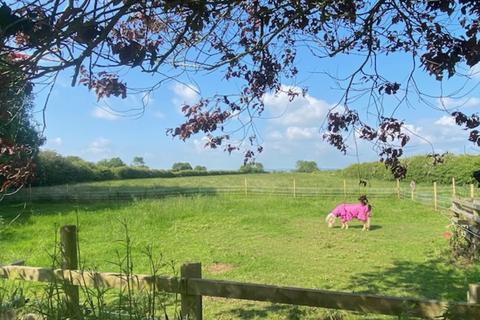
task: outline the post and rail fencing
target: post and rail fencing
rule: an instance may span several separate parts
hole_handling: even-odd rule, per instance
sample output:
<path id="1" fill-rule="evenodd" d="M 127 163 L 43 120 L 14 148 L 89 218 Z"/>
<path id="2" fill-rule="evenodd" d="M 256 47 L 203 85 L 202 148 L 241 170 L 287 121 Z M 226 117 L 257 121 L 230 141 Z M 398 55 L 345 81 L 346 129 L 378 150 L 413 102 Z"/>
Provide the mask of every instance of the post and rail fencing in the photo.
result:
<path id="1" fill-rule="evenodd" d="M 360 186 L 356 181 L 339 180 L 337 187 L 333 184 L 312 186 L 311 182 L 304 185 L 298 179 L 293 177 L 291 182 L 284 181 L 276 185 L 267 186 L 263 185 L 256 185 L 246 177 L 237 185 L 189 186 L 167 186 L 161 185 L 141 186 L 76 185 L 72 186 L 65 185 L 46 187 L 27 188 L 11 196 L 5 198 L 4 201 L 21 202 L 46 201 L 126 201 L 138 199 L 159 198 L 174 196 L 212 195 L 251 196 L 290 196 L 294 198 L 317 197 L 336 197 L 345 201 L 357 197 L 361 194 L 366 194 L 370 197 L 382 198 L 393 197 L 400 199 L 408 199 L 431 206 L 437 210 L 450 208 L 452 199 L 458 196 L 466 198 L 474 198 L 476 189 L 473 184 L 457 186 L 454 177 L 451 185 L 425 184 L 410 186 L 399 180 L 392 181 L 391 185 L 383 183 L 379 186 Z"/>
<path id="2" fill-rule="evenodd" d="M 458 243 L 453 243 L 454 254 L 456 252 L 460 255 L 473 260 L 480 258 L 480 201 L 473 199 L 465 199 L 455 198 L 452 202 L 451 212 L 452 210 L 452 221 L 457 227 L 456 232 L 460 233 L 459 235 L 466 241 Z M 478 295 L 480 298 L 480 290 Z"/>
<path id="3" fill-rule="evenodd" d="M 5 201 L 18 202 L 47 201 L 125 201 L 137 199 L 160 198 L 171 196 L 214 195 L 253 196 L 290 196 L 294 198 L 317 197 L 337 197 L 344 200 L 364 194 L 377 198 L 394 197 L 400 198 L 404 196 L 405 186 L 401 186 L 400 181 L 392 182 L 390 187 L 385 185 L 375 186 L 362 186 L 344 179 L 339 181 L 338 186 L 332 185 L 326 186 L 309 184 L 303 185 L 297 178 L 292 178 L 291 182 L 285 181 L 281 184 L 269 186 L 256 185 L 245 177 L 239 185 L 191 186 L 163 186 L 159 185 L 145 186 L 132 186 L 80 185 L 70 186 L 66 185 L 46 187 L 27 188 L 11 196 L 5 198 Z"/>
<path id="4" fill-rule="evenodd" d="M 386 296 L 289 287 L 231 281 L 207 279 L 202 278 L 201 263 L 186 263 L 181 268 L 180 277 L 169 277 L 133 274 L 129 275 L 113 273 L 72 270 L 77 260 L 76 253 L 76 226 L 64 226 L 61 230 L 61 242 L 63 257 L 63 269 L 53 269 L 12 265 L 0 267 L 0 278 L 30 281 L 66 283 L 68 290 L 64 290 L 65 298 L 69 312 L 73 314 L 79 310 L 79 287 L 111 288 L 124 289 L 127 285 L 136 290 L 156 290 L 169 293 L 181 294 L 181 318 L 199 320 L 203 319 L 202 310 L 202 297 L 205 296 L 247 300 L 344 310 L 366 313 L 434 319 L 440 317 L 446 312 L 464 320 L 480 318 L 480 285 L 470 285 L 467 295 L 467 302 L 449 302 L 414 298 Z"/>
<path id="5" fill-rule="evenodd" d="M 440 185 L 435 182 L 433 182 L 431 186 L 425 184 L 419 185 L 415 185 L 401 189 L 400 194 L 400 198 L 408 199 L 408 198 L 415 202 L 430 206 L 436 210 L 444 210 L 449 211 L 454 200 L 462 198 L 467 199 L 474 199 L 476 195 L 475 192 L 476 189 L 474 184 L 463 185 L 461 186 L 456 185 L 455 178 L 452 178 L 452 185 Z"/>

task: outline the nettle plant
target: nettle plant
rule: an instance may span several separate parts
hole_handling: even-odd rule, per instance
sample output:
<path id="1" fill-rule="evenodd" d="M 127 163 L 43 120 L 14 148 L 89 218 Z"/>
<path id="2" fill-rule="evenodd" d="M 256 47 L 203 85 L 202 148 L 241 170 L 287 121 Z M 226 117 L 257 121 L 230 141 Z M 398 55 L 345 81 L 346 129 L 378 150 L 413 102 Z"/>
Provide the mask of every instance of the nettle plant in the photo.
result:
<path id="1" fill-rule="evenodd" d="M 469 73 L 461 75 L 461 70 L 469 70 L 480 62 L 480 7 L 477 0 L 381 0 L 373 1 L 351 0 L 300 1 L 280 0 L 230 0 L 218 1 L 196 0 L 175 1 L 159 0 L 144 1 L 132 0 L 115 1 L 97 0 L 53 0 L 23 1 L 5 0 L 0 7 L 0 58 L 2 76 L 20 70 L 24 75 L 23 81 L 33 84 L 50 82 L 53 87 L 59 73 L 69 70 L 73 85 L 80 84 L 95 92 L 99 99 L 109 97 L 125 98 L 129 94 L 138 93 L 120 77 L 119 70 L 129 68 L 156 75 L 155 82 L 141 92 L 152 92 L 170 79 L 189 73 L 218 71 L 228 80 L 235 80 L 240 90 L 232 94 L 218 94 L 201 98 L 198 103 L 182 106 L 185 122 L 167 131 L 171 135 L 185 141 L 197 133 L 207 136 L 206 147 L 221 148 L 228 152 L 243 150 L 246 161 L 254 160 L 256 155 L 263 150 L 255 122 L 265 111 L 264 96 L 268 93 L 284 93 L 292 100 L 307 92 L 282 85 L 284 81 L 294 81 L 299 71 L 297 61 L 299 50 L 305 51 L 318 60 L 349 54 L 358 58 L 352 60 L 353 67 L 345 77 L 335 79 L 344 93 L 328 115 L 324 139 L 341 151 L 346 153 L 348 137 L 360 133 L 359 138 L 371 142 L 379 156 L 398 178 L 405 176 L 406 169 L 399 161 L 410 135 L 403 121 L 394 115 L 400 106 L 431 105 L 416 78 L 419 72 L 441 82 L 458 74 L 467 78 Z M 390 57 L 395 52 L 411 58 L 411 69 L 405 80 L 399 81 L 387 73 L 378 57 Z M 478 114 L 467 115 L 457 110 L 440 108 L 455 118 L 456 122 L 470 130 L 470 139 L 475 145 L 480 146 Z M 20 170 L 20 162 L 14 175 L 1 171 L 4 180 L 23 182 L 24 172 L 33 175 L 32 170 Z M 242 130 L 229 128 L 228 123 L 240 118 Z M 2 137 L 1 144 L 3 150 L 16 141 Z M 371 106 L 374 116 L 369 118 L 360 111 Z M 393 108 L 384 105 L 384 99 L 395 102 Z M 9 149 L 12 157 L 20 149 Z M 359 98 L 368 97 L 368 106 Z"/>

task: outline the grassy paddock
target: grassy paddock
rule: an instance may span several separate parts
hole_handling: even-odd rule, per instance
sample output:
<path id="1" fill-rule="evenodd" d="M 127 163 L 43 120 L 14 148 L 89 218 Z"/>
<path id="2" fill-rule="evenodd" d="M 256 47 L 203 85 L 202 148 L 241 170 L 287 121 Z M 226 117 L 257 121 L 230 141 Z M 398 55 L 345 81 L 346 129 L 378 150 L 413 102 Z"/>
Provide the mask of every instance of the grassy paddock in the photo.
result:
<path id="1" fill-rule="evenodd" d="M 153 244 L 158 252 L 180 264 L 186 261 L 202 261 L 204 277 L 292 286 L 464 301 L 467 284 L 478 281 L 480 266 L 474 266 L 464 269 L 451 265 L 446 254 L 447 242 L 443 237 L 448 220 L 426 207 L 403 200 L 389 199 L 371 199 L 374 209 L 372 229 L 369 233 L 361 232 L 360 224 L 354 224 L 347 232 L 338 228 L 329 229 L 325 226 L 324 218 L 331 208 L 344 199 L 327 198 L 255 197 L 223 196 L 207 197 L 195 196 L 131 202 L 108 202 L 73 205 L 69 203 L 32 204 L 25 207 L 18 205 L 1 205 L 0 215 L 8 220 L 22 213 L 16 223 L 0 232 L 0 264 L 25 258 L 29 266 L 50 266 L 49 256 L 55 237 L 55 227 L 78 222 L 82 258 L 87 266 L 93 266 L 102 271 L 116 271 L 113 264 L 118 250 L 122 250 L 123 229 L 120 221 L 127 221 L 134 244 L 135 273 L 148 273 L 146 258 L 140 252 L 146 245 Z M 318 319 L 325 312 L 315 309 L 207 298 L 205 304 L 205 319 Z M 361 316 L 349 314 L 346 319 L 355 319 Z M 377 315 L 364 319 L 380 319 Z"/>
<path id="2" fill-rule="evenodd" d="M 283 173 L 211 176 L 119 180 L 35 188 L 26 188 L 7 200 L 12 201 L 48 200 L 57 201 L 123 200 L 135 198 L 156 198 L 168 195 L 217 194 L 235 194 L 239 195 L 245 193 L 245 180 L 247 184 L 247 190 L 250 195 L 258 195 L 273 194 L 293 197 L 294 193 L 298 196 L 344 195 L 345 190 L 348 195 L 357 195 L 361 193 L 383 195 L 397 195 L 397 181 L 370 180 L 367 187 L 359 186 L 358 179 L 344 178 L 339 171 L 322 171 L 314 173 Z M 433 184 L 417 184 L 417 191 L 415 195 L 415 200 L 433 206 Z M 443 185 L 437 184 L 437 197 L 439 206 L 446 208 L 450 206 L 453 189 L 451 185 Z M 403 198 L 411 198 L 409 181 L 400 181 L 400 193 Z M 456 185 L 456 195 L 463 197 L 470 197 L 470 185 Z M 473 192 L 478 196 L 478 189 L 474 187 Z M 345 180 L 346 190 L 343 189 Z"/>

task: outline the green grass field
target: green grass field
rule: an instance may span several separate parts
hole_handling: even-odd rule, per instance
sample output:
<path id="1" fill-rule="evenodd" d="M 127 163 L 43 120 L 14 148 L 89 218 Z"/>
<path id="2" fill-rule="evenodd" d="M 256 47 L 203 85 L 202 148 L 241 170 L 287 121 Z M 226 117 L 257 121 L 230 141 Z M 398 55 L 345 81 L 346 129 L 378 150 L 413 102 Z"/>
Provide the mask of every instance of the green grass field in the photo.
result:
<path id="1" fill-rule="evenodd" d="M 448 257 L 448 242 L 443 236 L 449 222 L 445 217 L 425 206 L 393 198 L 371 199 L 374 209 L 371 232 L 361 232 L 360 224 L 353 224 L 350 230 L 328 229 L 324 222 L 325 214 L 344 198 L 299 198 L 272 196 L 252 197 L 219 195 L 214 196 L 172 197 L 162 199 L 126 202 L 68 203 L 39 203 L 26 205 L 3 204 L 0 213 L 7 221 L 22 213 L 18 220 L 0 233 L 0 263 L 7 263 L 17 259 L 26 259 L 28 266 L 50 266 L 50 255 L 55 238 L 55 228 L 64 224 L 78 223 L 82 258 L 87 266 L 93 266 L 102 271 L 117 271 L 110 261 L 114 261 L 118 250 L 122 250 L 123 231 L 121 221 L 127 221 L 134 246 L 135 273 L 148 273 L 147 258 L 140 252 L 151 243 L 167 259 L 175 261 L 177 266 L 186 261 L 202 262 L 204 277 L 281 285 L 404 296 L 465 301 L 468 283 L 477 282 L 480 275 L 480 266 L 460 267 L 450 264 Z M 321 319 L 325 312 L 314 308 L 304 308 L 251 302 L 206 298 L 204 305 L 205 319 Z M 163 183 L 174 185 L 208 185 L 242 183 L 243 176 L 205 177 L 104 182 L 108 185 L 143 185 Z M 267 186 L 291 181 L 291 175 L 248 175 L 249 181 Z M 296 175 L 296 180 L 321 185 L 343 183 L 339 177 Z M 379 316 L 363 316 L 348 314 L 346 318 L 379 319 Z M 393 183 L 383 182 L 385 188 Z"/>
<path id="2" fill-rule="evenodd" d="M 189 177 L 119 180 L 56 186 L 49 187 L 25 188 L 11 198 L 20 201 L 38 200 L 43 201 L 73 201 L 122 200 L 138 198 L 156 198 L 168 195 L 189 195 L 201 193 L 210 195 L 217 194 L 249 194 L 293 196 L 295 191 L 298 196 L 313 196 L 332 195 L 341 196 L 345 193 L 352 199 L 363 193 L 371 195 L 396 195 L 398 191 L 396 181 L 388 181 L 370 180 L 367 187 L 360 187 L 357 179 L 343 177 L 341 171 L 322 171 L 314 173 L 281 173 L 238 175 L 205 176 Z M 433 184 L 419 184 L 416 189 L 415 200 L 433 206 L 434 192 Z M 443 185 L 437 184 L 437 197 L 440 207 L 446 209 L 450 206 L 453 190 L 452 185 Z M 401 181 L 399 185 L 402 198 L 411 198 L 410 181 Z M 456 196 L 470 197 L 470 185 L 456 185 Z M 478 189 L 474 186 L 474 192 L 478 195 Z"/>

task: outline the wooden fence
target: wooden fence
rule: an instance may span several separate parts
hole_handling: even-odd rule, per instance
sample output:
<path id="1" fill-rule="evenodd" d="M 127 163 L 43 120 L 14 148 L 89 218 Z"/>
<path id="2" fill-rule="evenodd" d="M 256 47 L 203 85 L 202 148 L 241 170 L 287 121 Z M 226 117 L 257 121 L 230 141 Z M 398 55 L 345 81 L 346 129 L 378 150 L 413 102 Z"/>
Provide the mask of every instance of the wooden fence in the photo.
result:
<path id="1" fill-rule="evenodd" d="M 76 264 L 76 226 L 63 226 L 61 230 L 61 240 L 64 256 L 64 269 L 55 270 L 44 268 L 17 266 L 6 266 L 0 267 L 0 278 L 47 282 L 61 281 L 68 284 L 69 289 L 65 291 L 67 306 L 79 303 L 79 286 L 111 288 L 123 289 L 128 285 L 136 290 L 150 289 L 181 294 L 181 318 L 198 320 L 202 319 L 202 297 L 206 296 L 239 299 L 306 306 L 327 308 L 388 315 L 416 317 L 431 319 L 438 318 L 446 311 L 456 315 L 457 319 L 480 319 L 480 286 L 471 285 L 469 289 L 468 302 L 446 302 L 414 298 L 384 296 L 278 286 L 207 279 L 202 279 L 200 263 L 186 263 L 181 268 L 180 277 L 168 277 L 144 275 L 133 275 L 127 276 L 123 274 L 79 271 L 67 268 Z"/>
<path id="2" fill-rule="evenodd" d="M 480 258 L 480 201 L 473 199 L 465 199 L 455 198 L 452 202 L 452 216 L 453 222 L 461 229 L 466 242 L 465 254 L 472 259 L 476 259 Z"/>
<path id="3" fill-rule="evenodd" d="M 43 201 L 117 201 L 126 201 L 138 199 L 159 198 L 174 196 L 214 195 L 251 196 L 289 196 L 294 198 L 315 197 L 334 197 L 346 200 L 366 193 L 369 197 L 382 198 L 393 197 L 412 200 L 432 207 L 436 210 L 442 209 L 446 210 L 450 208 L 452 199 L 456 197 L 475 198 L 476 187 L 472 184 L 466 185 L 457 185 L 453 177 L 451 185 L 423 184 L 412 187 L 409 181 L 392 181 L 390 186 L 374 187 L 370 185 L 362 186 L 351 180 L 340 180 L 337 186 L 312 186 L 311 184 L 303 185 L 301 180 L 292 177 L 291 182 L 283 181 L 281 185 L 269 186 L 255 185 L 245 177 L 241 184 L 224 186 L 219 185 L 205 186 L 170 186 L 154 185 L 142 187 L 137 186 L 75 185 L 65 185 L 46 187 L 26 188 L 11 196 L 6 197 L 3 201 L 20 202 Z"/>
<path id="4" fill-rule="evenodd" d="M 451 185 L 439 185 L 435 182 L 430 185 L 426 185 L 424 184 L 416 186 L 404 187 L 400 188 L 400 198 L 407 199 L 430 206 L 436 210 L 450 210 L 453 201 L 460 198 L 473 199 L 477 196 L 476 191 L 477 189 L 474 184 L 462 185 L 460 186 L 456 185 L 455 179 L 453 177 Z"/>
<path id="5" fill-rule="evenodd" d="M 151 199 L 175 196 L 216 195 L 249 196 L 247 197 L 262 196 L 287 196 L 295 198 L 316 197 L 337 197 L 342 199 L 350 197 L 357 197 L 361 194 L 365 193 L 372 197 L 380 198 L 395 197 L 400 194 L 394 185 L 390 188 L 372 188 L 352 187 L 348 188 L 326 187 L 305 187 L 299 186 L 297 182 L 292 182 L 292 186 L 270 187 L 256 186 L 249 184 L 245 178 L 245 186 L 190 187 L 107 187 L 99 187 L 95 188 L 83 187 L 48 187 L 32 188 L 32 190 L 27 189 L 14 195 L 5 198 L 6 201 L 17 202 L 46 201 L 101 201 L 105 200 L 118 201 L 127 201 L 137 199 Z"/>

